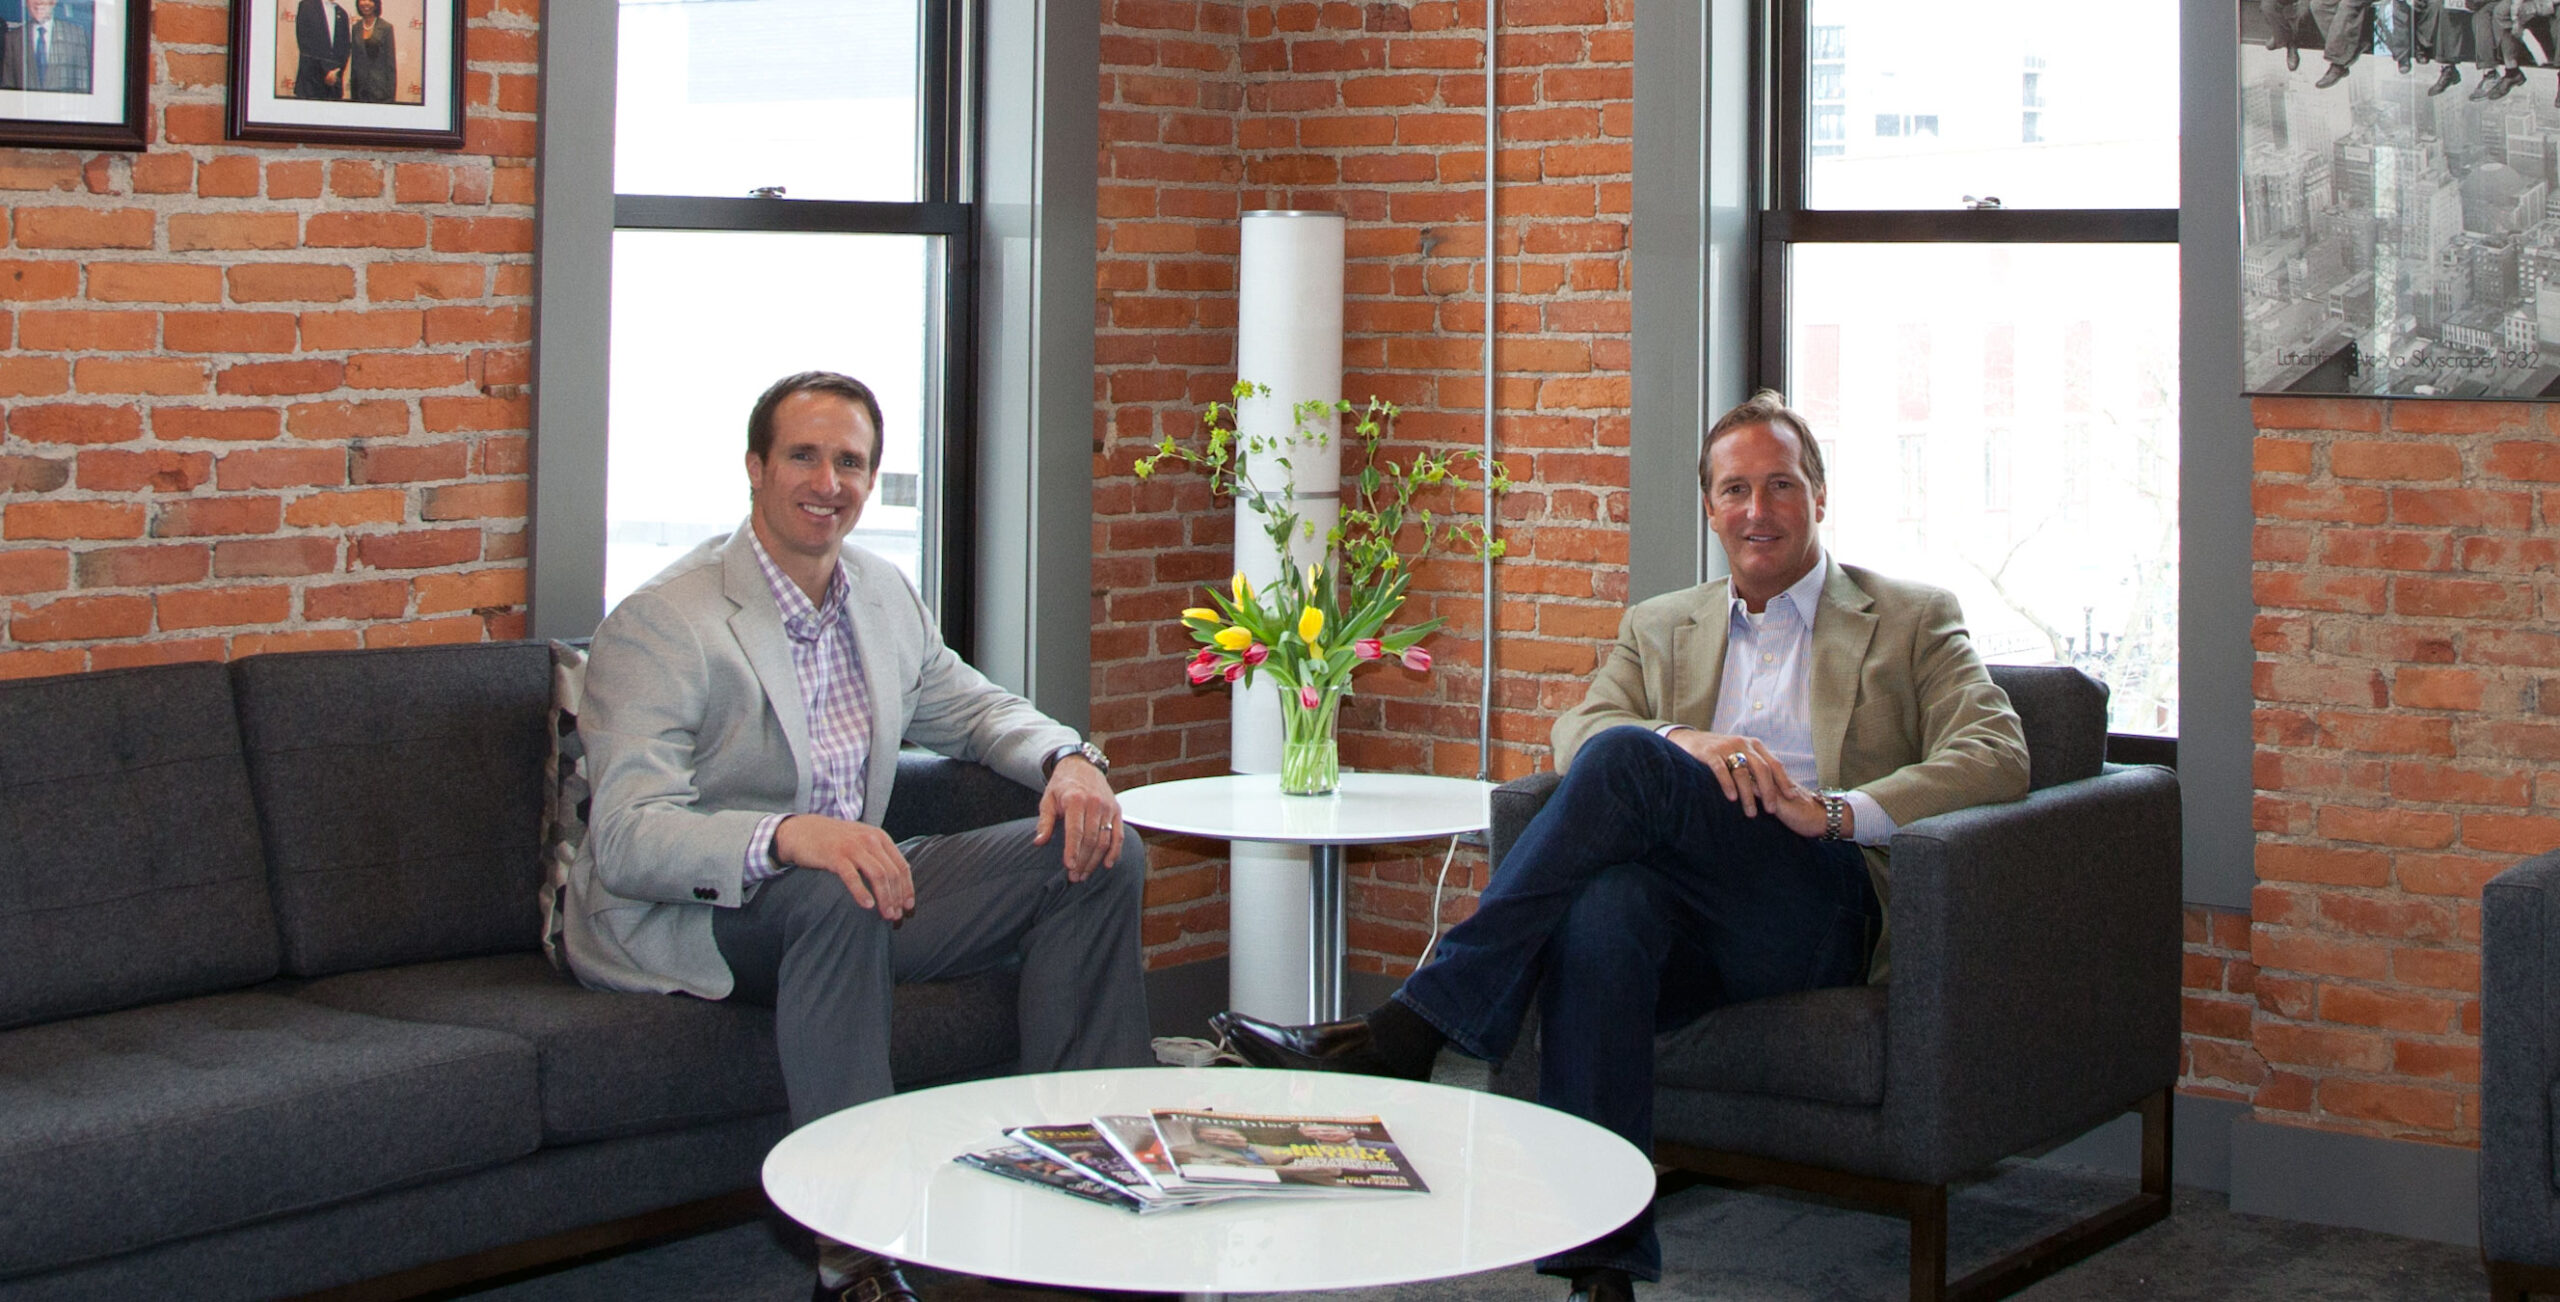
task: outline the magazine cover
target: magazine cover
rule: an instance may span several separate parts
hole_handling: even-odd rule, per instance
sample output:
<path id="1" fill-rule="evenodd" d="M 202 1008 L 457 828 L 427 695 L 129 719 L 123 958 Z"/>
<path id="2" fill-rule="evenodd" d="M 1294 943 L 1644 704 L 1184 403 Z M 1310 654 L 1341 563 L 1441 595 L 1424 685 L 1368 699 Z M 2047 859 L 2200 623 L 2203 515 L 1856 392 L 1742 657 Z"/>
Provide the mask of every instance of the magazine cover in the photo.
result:
<path id="1" fill-rule="evenodd" d="M 1127 1163 L 1137 1170 L 1152 1184 L 1169 1195 L 1198 1192 L 1198 1187 L 1183 1179 L 1168 1155 L 1151 1118 L 1143 1115 L 1102 1115 L 1093 1119 L 1097 1132 Z"/>
<path id="2" fill-rule="evenodd" d="M 1102 1138 L 1093 1125 L 1060 1124 L 1013 1127 L 1005 1132 L 1008 1138 L 1054 1159 L 1084 1175 L 1125 1192 L 1144 1202 L 1164 1201 L 1168 1196 Z"/>
<path id="3" fill-rule="evenodd" d="M 1330 1191 L 1427 1192 L 1427 1185 L 1395 1143 L 1380 1118 L 1279 1116 L 1159 1109 L 1151 1117 L 1168 1154 L 1183 1179 L 1204 1184 L 1253 1187 L 1263 1192 Z"/>
<path id="4" fill-rule="evenodd" d="M 1149 1204 L 1116 1187 L 1091 1178 L 1050 1157 L 1021 1144 L 1010 1143 L 958 1155 L 953 1161 L 1003 1177 L 1047 1187 L 1079 1198 L 1133 1212 L 1143 1212 L 1161 1204 Z"/>

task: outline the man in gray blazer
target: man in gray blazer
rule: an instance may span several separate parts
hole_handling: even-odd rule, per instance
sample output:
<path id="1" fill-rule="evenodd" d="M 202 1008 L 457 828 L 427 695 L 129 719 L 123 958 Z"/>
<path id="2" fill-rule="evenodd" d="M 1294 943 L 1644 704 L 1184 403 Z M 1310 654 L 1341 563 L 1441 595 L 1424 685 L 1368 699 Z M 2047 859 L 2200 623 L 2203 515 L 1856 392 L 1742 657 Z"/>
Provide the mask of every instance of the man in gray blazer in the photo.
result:
<path id="1" fill-rule="evenodd" d="M 86 94 L 92 89 L 90 29 L 85 25 L 60 12 L 57 0 L 26 0 L 24 23 L 8 24 L 0 36 L 0 88 Z"/>
<path id="2" fill-rule="evenodd" d="M 596 631 L 578 724 L 592 771 L 591 829 L 568 878 L 564 941 L 573 971 L 589 986 L 771 1004 L 794 1125 L 891 1092 L 887 1033 L 893 983 L 956 977 L 1019 959 L 1021 1066 L 1026 1071 L 1144 1065 L 1150 1057 L 1138 931 L 1145 861 L 1104 776 L 1102 752 L 978 673 L 944 646 L 917 594 L 887 562 L 845 542 L 873 486 L 882 445 L 878 402 L 858 380 L 811 371 L 776 382 L 751 412 L 746 460 L 754 501 L 746 527 L 696 548 L 623 600 Z M 902 741 L 972 760 L 1042 792 L 1037 819 L 893 844 L 881 830 Z M 819 1297 L 912 1298 L 893 1264 L 822 1240 Z"/>

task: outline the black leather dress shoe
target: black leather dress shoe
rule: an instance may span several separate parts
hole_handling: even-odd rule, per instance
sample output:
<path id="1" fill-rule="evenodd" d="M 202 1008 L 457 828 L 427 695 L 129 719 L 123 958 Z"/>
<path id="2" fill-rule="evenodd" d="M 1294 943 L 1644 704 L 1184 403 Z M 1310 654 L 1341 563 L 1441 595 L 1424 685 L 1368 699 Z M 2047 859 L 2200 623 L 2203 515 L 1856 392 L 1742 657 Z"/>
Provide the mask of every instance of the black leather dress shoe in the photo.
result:
<path id="1" fill-rule="evenodd" d="M 1231 1011 L 1214 1014 L 1209 1023 L 1222 1040 L 1250 1065 L 1269 1068 L 1357 1073 L 1420 1080 L 1429 1077 L 1430 1063 L 1426 1061 L 1419 1072 L 1400 1068 L 1375 1050 L 1366 1020 L 1354 1019 L 1286 1027 Z"/>
<path id="2" fill-rule="evenodd" d="M 2315 82 L 2315 88 L 2329 88 L 2350 73 L 2346 65 L 2331 63 Z"/>
<path id="3" fill-rule="evenodd" d="M 1624 1271 L 1608 1267 L 1575 1273 L 1567 1302 L 1633 1302 L 1632 1277 Z"/>
<path id="4" fill-rule="evenodd" d="M 2449 63 L 2441 68 L 2436 80 L 2427 92 L 2431 96 L 2438 95 L 2458 83 L 2461 79 L 2459 68 Z"/>
<path id="5" fill-rule="evenodd" d="M 2284 50 L 2288 71 L 2298 71 L 2300 64 L 2300 56 L 2298 48 L 2288 45 Z"/>
<path id="6" fill-rule="evenodd" d="M 830 1287 L 821 1281 L 814 1289 L 812 1302 L 922 1302 L 921 1297 L 905 1279 L 898 1262 L 875 1256 L 870 1258 L 841 1285 Z"/>

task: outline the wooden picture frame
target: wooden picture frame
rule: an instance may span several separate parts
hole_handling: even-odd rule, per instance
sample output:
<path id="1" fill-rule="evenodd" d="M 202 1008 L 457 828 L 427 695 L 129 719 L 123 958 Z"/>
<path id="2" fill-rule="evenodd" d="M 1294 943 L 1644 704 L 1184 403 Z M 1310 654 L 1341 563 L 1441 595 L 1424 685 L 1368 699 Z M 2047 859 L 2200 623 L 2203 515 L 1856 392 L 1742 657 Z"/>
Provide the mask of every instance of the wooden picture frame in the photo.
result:
<path id="1" fill-rule="evenodd" d="M 149 0 L 6 0 L 0 3 L 0 145 L 140 151 L 148 132 Z"/>
<path id="2" fill-rule="evenodd" d="M 464 142 L 465 0 L 234 0 L 229 72 L 228 136 L 237 140 L 458 149 Z"/>

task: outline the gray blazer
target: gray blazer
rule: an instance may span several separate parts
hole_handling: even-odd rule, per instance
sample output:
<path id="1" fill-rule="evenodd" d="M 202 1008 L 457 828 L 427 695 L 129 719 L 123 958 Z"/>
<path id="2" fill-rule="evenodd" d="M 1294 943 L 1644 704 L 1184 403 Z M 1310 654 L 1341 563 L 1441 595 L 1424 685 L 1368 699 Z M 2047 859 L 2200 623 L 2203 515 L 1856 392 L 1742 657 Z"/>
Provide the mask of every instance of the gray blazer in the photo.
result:
<path id="1" fill-rule="evenodd" d="M 584 984 L 602 989 L 726 997 L 734 981 L 712 938 L 712 909 L 746 902 L 742 862 L 757 823 L 768 813 L 807 810 L 810 797 L 810 732 L 781 616 L 743 525 L 729 536 L 706 541 L 627 597 L 603 622 L 592 641 L 579 720 L 593 792 L 588 835 L 568 876 L 563 940 L 573 970 Z M 943 645 L 922 602 L 900 572 L 850 544 L 842 550 L 855 643 L 876 715 L 866 774 L 865 821 L 876 824 L 889 805 L 901 741 L 980 763 L 1032 788 L 1042 785 L 1040 759 L 1078 735 L 985 678 Z"/>

